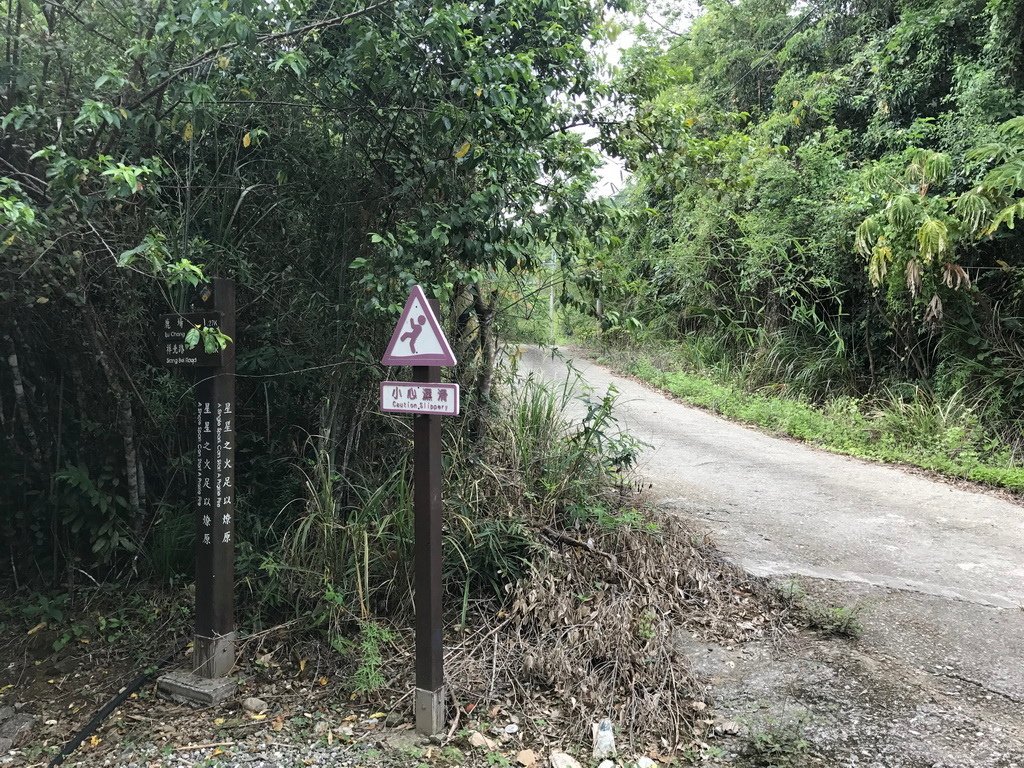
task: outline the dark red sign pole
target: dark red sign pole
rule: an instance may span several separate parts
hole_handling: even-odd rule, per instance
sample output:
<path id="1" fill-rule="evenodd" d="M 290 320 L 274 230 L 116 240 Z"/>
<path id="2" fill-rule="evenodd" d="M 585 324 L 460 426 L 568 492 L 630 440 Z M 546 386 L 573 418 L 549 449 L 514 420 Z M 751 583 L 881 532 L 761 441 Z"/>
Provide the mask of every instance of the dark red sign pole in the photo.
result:
<path id="1" fill-rule="evenodd" d="M 442 562 L 442 505 L 441 416 L 419 414 L 414 416 L 414 448 L 415 620 L 416 666 L 415 718 L 417 731 L 428 736 L 443 731 L 445 721 L 445 705 L 443 663 Z M 440 383 L 441 368 L 432 366 L 412 366 L 413 381 L 419 383 Z M 437 315 L 438 304 L 431 300 L 432 308 Z"/>
<path id="2" fill-rule="evenodd" d="M 235 662 L 234 588 L 235 439 L 236 435 L 235 392 L 235 296 L 233 280 L 214 277 L 211 285 L 201 290 L 195 303 L 196 309 L 211 309 L 220 313 L 220 331 L 233 339 L 221 353 L 221 365 L 216 368 L 198 371 L 196 390 L 197 416 L 197 537 L 195 630 L 193 652 L 193 672 L 201 678 L 222 678 L 229 674 Z"/>
<path id="3" fill-rule="evenodd" d="M 420 733 L 431 735 L 443 731 L 445 716 L 442 628 L 442 582 L 441 416 L 420 414 L 414 416 L 414 492 L 416 656 L 416 687 L 415 704 L 416 728 Z M 417 366 L 413 368 L 413 381 L 420 383 L 440 383 L 440 368 Z"/>
<path id="4" fill-rule="evenodd" d="M 443 662 L 442 563 L 442 511 L 441 414 L 458 415 L 459 392 L 457 383 L 440 386 L 440 367 L 456 365 L 456 360 L 439 321 L 438 302 L 427 298 L 420 286 L 413 285 L 381 361 L 386 366 L 412 366 L 413 382 L 389 382 L 381 388 L 381 409 L 385 412 L 413 412 L 414 442 L 414 589 L 416 660 L 415 718 L 417 732 L 428 735 L 440 734 L 445 724 L 445 700 Z"/>

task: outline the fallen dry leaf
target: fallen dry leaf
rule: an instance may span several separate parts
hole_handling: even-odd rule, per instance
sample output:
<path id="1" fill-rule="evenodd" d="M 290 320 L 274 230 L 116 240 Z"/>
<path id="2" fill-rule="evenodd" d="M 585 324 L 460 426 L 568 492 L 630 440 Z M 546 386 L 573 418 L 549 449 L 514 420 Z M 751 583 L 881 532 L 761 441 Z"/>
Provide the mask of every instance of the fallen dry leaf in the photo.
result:
<path id="1" fill-rule="evenodd" d="M 531 749 L 525 749 L 516 754 L 516 762 L 524 768 L 534 768 L 537 763 L 537 757 L 535 752 Z"/>
<path id="2" fill-rule="evenodd" d="M 469 737 L 469 743 L 472 747 L 480 749 L 485 749 L 489 751 L 493 751 L 497 748 L 495 742 L 488 738 L 478 731 L 473 731 Z"/>

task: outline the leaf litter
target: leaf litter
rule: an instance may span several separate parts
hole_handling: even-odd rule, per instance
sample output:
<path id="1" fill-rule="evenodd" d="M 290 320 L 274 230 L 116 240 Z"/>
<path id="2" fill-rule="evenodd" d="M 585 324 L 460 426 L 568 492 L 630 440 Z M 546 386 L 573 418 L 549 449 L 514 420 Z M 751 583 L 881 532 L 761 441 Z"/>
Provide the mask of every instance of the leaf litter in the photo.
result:
<path id="1" fill-rule="evenodd" d="M 446 642 L 446 672 L 449 700 L 448 730 L 428 741 L 413 732 L 412 700 L 414 647 L 412 629 L 396 628 L 381 672 L 388 683 L 368 698 L 353 697 L 345 686 L 349 664 L 321 642 L 293 639 L 285 629 L 260 632 L 243 645 L 236 676 L 241 684 L 236 699 L 220 709 L 195 709 L 158 699 L 152 683 L 118 709 L 65 765 L 173 766 L 207 761 L 211 765 L 491 765 L 498 754 L 511 763 L 544 765 L 553 750 L 589 756 L 592 726 L 606 716 L 613 722 L 620 755 L 646 756 L 664 763 L 682 754 L 696 754 L 724 732 L 713 715 L 713 692 L 693 673 L 678 638 L 680 632 L 729 644 L 776 637 L 794 631 L 793 608 L 765 581 L 750 576 L 724 559 L 709 540 L 673 515 L 648 509 L 641 525 L 604 526 L 577 522 L 572 527 L 538 526 L 535 533 L 547 550 L 528 578 L 514 587 L 503 610 L 490 601 L 472 603 L 465 627 L 451 622 Z M 92 706 L 79 705 L 75 716 L 38 730 L 35 745 L 0 758 L 0 765 L 40 765 L 91 714 Z M 241 702 L 254 697 L 267 704 L 266 712 L 245 712 Z M 51 708 L 44 695 L 31 704 L 40 713 Z M 92 694 L 93 706 L 104 697 Z"/>

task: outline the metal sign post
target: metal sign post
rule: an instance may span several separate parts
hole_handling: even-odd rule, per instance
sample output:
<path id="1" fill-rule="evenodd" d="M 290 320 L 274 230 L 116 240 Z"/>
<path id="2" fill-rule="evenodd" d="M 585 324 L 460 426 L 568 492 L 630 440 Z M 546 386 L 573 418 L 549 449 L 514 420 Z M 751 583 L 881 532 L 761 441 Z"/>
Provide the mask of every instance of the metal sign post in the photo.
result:
<path id="1" fill-rule="evenodd" d="M 158 687 L 174 699 L 216 705 L 235 693 L 235 682 L 227 678 L 235 663 L 234 587 L 235 461 L 236 432 L 235 381 L 235 287 L 231 279 L 216 278 L 200 288 L 189 313 L 162 316 L 163 346 L 161 351 L 167 366 L 192 370 L 195 378 L 196 408 L 194 415 L 197 444 L 195 490 L 196 518 L 196 560 L 195 627 L 191 672 L 172 672 L 160 678 Z M 216 328 L 233 340 L 224 350 L 207 354 L 201 342 L 190 350 L 184 339 L 194 327 Z"/>
<path id="2" fill-rule="evenodd" d="M 440 733 L 445 727 L 445 701 L 443 659 L 442 560 L 442 512 L 441 415 L 459 415 L 459 385 L 441 383 L 441 366 L 454 366 L 456 361 L 437 317 L 436 303 L 427 299 L 419 286 L 414 285 L 382 361 L 386 365 L 412 365 L 413 382 L 384 381 L 381 386 L 381 409 L 386 412 L 413 414 L 414 440 L 415 627 L 416 663 L 415 719 L 417 731 L 428 736 Z"/>

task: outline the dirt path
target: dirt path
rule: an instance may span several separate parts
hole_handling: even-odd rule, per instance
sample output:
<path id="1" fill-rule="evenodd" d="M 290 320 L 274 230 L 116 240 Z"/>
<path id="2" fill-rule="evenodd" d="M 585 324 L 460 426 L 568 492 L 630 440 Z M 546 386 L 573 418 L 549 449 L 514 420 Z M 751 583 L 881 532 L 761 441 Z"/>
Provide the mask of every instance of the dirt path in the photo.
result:
<path id="1" fill-rule="evenodd" d="M 705 522 L 727 554 L 755 574 L 798 579 L 811 591 L 841 603 L 857 602 L 864 631 L 856 644 L 802 642 L 779 649 L 726 649 L 694 646 L 695 661 L 718 685 L 722 705 L 744 717 L 765 709 L 758 702 L 784 703 L 834 756 L 835 765 L 921 766 L 1024 766 L 1024 508 L 996 496 L 958 487 L 895 468 L 838 456 L 745 428 L 683 404 L 582 358 L 572 360 L 586 384 L 602 395 L 611 384 L 619 391 L 617 414 L 623 427 L 652 446 L 641 456 L 640 469 L 660 504 Z M 562 382 L 568 373 L 565 361 L 537 347 L 521 350 L 521 371 Z M 766 666 L 763 654 L 770 653 L 777 663 Z"/>

